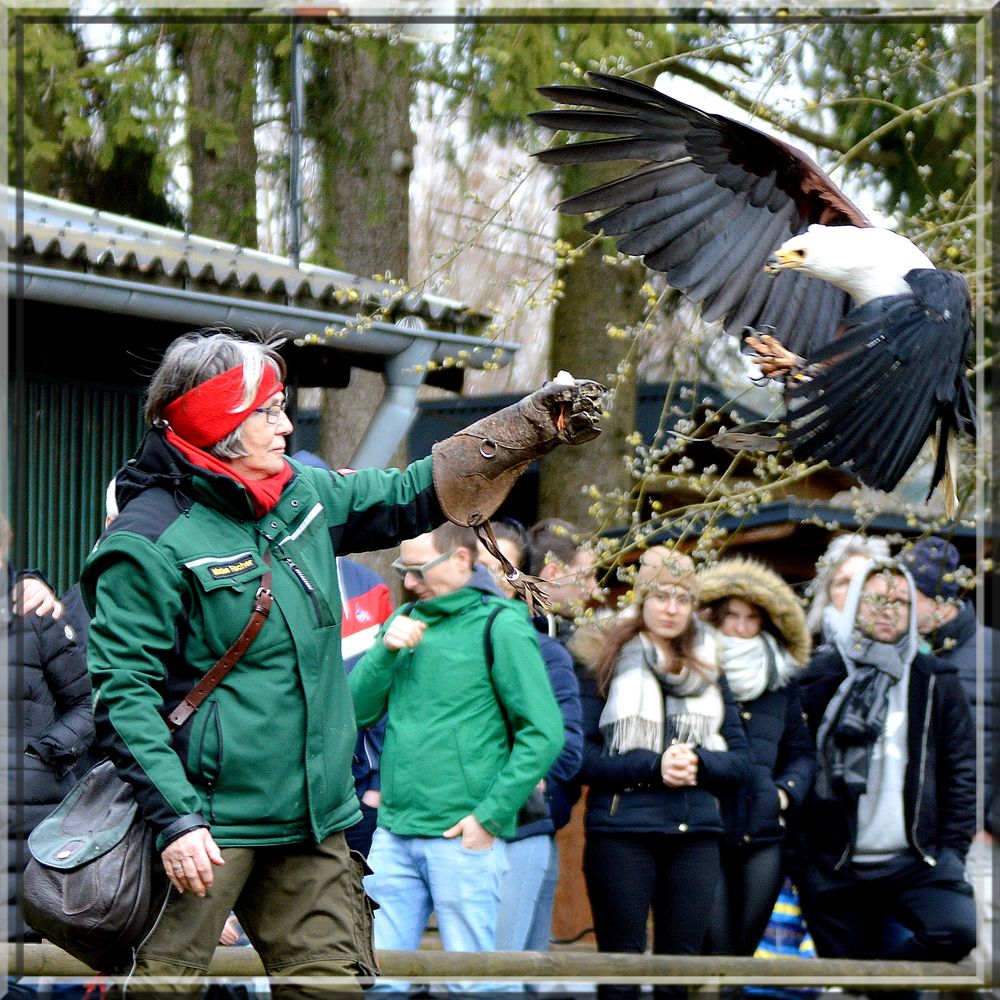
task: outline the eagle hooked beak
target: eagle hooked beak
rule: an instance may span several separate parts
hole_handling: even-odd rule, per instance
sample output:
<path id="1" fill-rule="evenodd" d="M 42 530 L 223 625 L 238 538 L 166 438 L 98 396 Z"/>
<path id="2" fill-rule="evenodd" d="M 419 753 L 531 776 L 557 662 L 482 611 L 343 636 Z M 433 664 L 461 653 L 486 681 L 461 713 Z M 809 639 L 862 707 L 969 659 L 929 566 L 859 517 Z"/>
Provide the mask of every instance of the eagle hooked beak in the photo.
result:
<path id="1" fill-rule="evenodd" d="M 805 253 L 802 249 L 789 250 L 779 247 L 767 258 L 764 268 L 765 273 L 775 273 L 800 266 L 804 259 Z"/>

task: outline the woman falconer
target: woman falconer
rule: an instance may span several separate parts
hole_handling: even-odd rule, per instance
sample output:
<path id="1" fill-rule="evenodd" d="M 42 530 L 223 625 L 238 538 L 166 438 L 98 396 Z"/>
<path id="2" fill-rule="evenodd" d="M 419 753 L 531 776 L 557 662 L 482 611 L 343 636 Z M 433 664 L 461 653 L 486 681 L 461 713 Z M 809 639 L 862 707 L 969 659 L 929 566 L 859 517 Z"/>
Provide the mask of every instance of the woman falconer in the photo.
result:
<path id="1" fill-rule="evenodd" d="M 171 343 L 149 387 L 145 413 L 152 427 L 117 479 L 118 517 L 102 537 L 83 570 L 83 594 L 92 613 L 88 664 L 97 693 L 96 722 L 99 742 L 131 785 L 155 839 L 171 889 L 157 923 L 136 950 L 134 972 L 157 980 L 155 991 L 196 992 L 230 910 L 234 910 L 272 977 L 276 996 L 318 996 L 333 988 L 358 990 L 355 976 L 375 974 L 361 857 L 350 855 L 342 832 L 361 817 L 350 770 L 356 727 L 345 674 L 341 666 L 336 554 L 388 548 L 445 520 L 479 523 L 497 507 L 521 464 L 561 443 L 576 443 L 596 436 L 601 388 L 594 383 L 551 384 L 435 446 L 434 454 L 404 470 L 364 470 L 347 476 L 301 465 L 286 457 L 285 366 L 275 344 L 241 339 L 229 333 L 202 331 Z M 246 625 L 267 573 L 274 604 L 255 641 L 193 715 L 171 735 L 165 718 L 224 654 Z"/>

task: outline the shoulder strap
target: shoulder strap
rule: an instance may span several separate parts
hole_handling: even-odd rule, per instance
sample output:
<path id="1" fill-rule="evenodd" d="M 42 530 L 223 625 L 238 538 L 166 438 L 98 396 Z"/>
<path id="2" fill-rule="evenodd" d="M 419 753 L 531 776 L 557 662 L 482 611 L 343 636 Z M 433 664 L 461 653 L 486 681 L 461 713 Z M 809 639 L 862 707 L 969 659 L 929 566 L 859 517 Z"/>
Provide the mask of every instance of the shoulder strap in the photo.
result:
<path id="1" fill-rule="evenodd" d="M 494 654 L 491 637 L 492 627 L 495 620 L 504 609 L 503 604 L 492 609 L 486 621 L 483 635 L 484 651 L 485 658 L 492 681 L 492 674 L 494 662 Z"/>
<path id="2" fill-rule="evenodd" d="M 251 616 L 244 630 L 223 656 L 170 714 L 167 719 L 170 730 L 174 731 L 184 724 L 247 651 L 258 635 L 269 613 L 273 600 L 271 588 L 272 576 L 269 568 L 261 580 L 261 585 L 257 591 Z"/>
<path id="3" fill-rule="evenodd" d="M 487 667 L 488 675 L 496 703 L 502 717 L 508 737 L 508 745 L 512 744 L 513 738 L 510 722 L 503 704 L 497 693 L 493 678 L 494 654 L 491 636 L 493 624 L 504 608 L 502 604 L 492 609 L 486 621 L 483 634 L 484 652 Z M 484 597 L 484 603 L 489 603 L 488 599 Z"/>

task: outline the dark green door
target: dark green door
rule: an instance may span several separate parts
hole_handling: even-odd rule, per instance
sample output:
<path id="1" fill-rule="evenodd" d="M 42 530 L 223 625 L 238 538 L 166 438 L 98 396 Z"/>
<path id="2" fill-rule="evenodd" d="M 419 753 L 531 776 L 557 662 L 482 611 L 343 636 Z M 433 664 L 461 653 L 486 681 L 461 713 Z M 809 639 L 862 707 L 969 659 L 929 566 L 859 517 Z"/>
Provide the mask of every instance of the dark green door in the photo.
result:
<path id="1" fill-rule="evenodd" d="M 61 594 L 77 581 L 84 559 L 104 527 L 106 486 L 114 472 L 132 455 L 144 432 L 141 389 L 28 380 L 24 384 L 23 404 L 14 403 L 15 393 L 11 392 L 10 509 L 15 535 L 11 561 L 41 570 Z"/>

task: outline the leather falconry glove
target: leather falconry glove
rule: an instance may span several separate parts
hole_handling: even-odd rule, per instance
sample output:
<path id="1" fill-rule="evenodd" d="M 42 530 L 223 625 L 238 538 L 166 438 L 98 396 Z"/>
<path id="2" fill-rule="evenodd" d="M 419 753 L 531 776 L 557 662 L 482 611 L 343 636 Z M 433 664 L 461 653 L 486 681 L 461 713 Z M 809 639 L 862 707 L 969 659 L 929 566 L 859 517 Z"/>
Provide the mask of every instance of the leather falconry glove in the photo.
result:
<path id="1" fill-rule="evenodd" d="M 502 564 L 507 580 L 535 614 L 537 604 L 547 608 L 548 602 L 535 580 L 520 573 L 500 551 L 488 521 L 528 465 L 561 444 L 578 445 L 599 436 L 605 387 L 595 380 L 575 379 L 563 371 L 556 378 L 516 403 L 482 419 L 437 444 L 433 448 L 433 481 L 443 512 L 453 523 L 473 527 L 486 548 Z"/>

